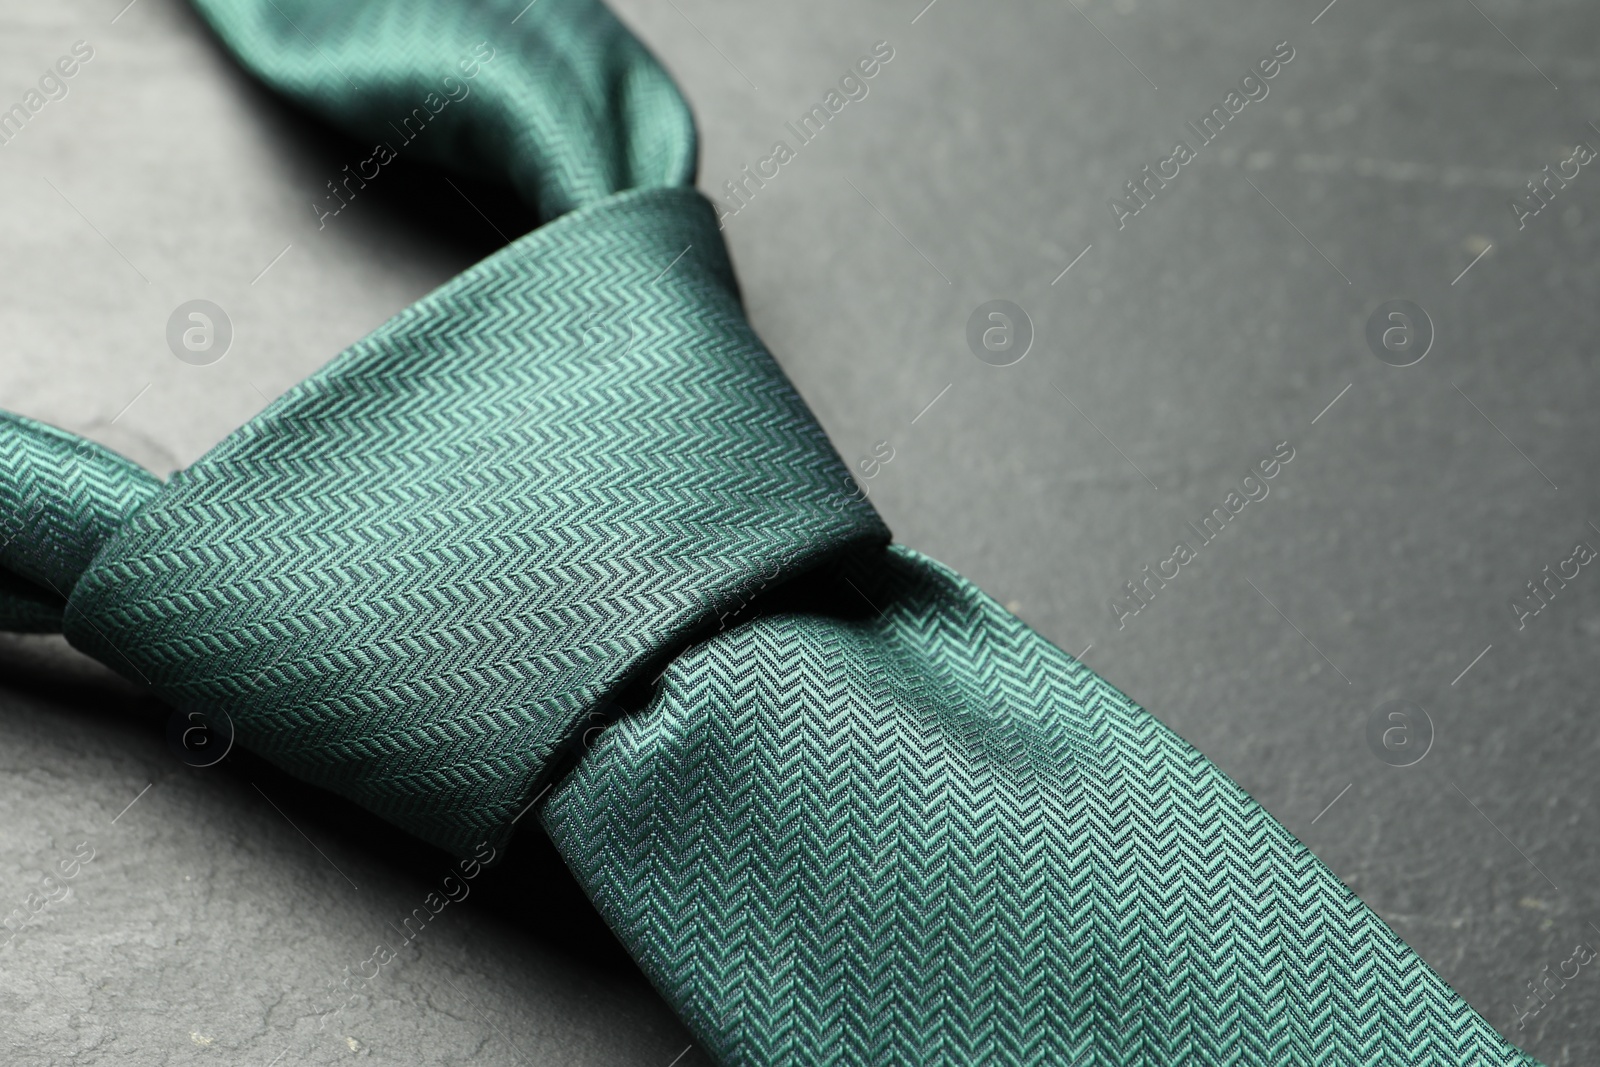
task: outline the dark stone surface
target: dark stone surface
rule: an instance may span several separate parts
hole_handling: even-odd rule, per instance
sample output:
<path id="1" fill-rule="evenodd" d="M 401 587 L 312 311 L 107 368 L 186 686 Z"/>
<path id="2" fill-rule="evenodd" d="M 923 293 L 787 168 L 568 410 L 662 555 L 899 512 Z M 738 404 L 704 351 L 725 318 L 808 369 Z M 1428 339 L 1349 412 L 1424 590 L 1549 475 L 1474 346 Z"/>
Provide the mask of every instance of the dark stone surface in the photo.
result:
<path id="1" fill-rule="evenodd" d="M 1527 983 L 1599 937 L 1594 660 L 1600 636 L 1600 574 L 1587 567 L 1520 631 L 1510 600 L 1596 531 L 1593 347 L 1600 178 L 1587 167 L 1519 232 L 1508 198 L 1581 140 L 1600 147 L 1600 13 L 1574 2 L 1376 3 L 1155 2 L 730 4 L 628 0 L 617 7 L 680 80 L 702 124 L 702 187 L 710 196 L 760 158 L 879 39 L 896 49 L 862 100 L 851 103 L 725 225 L 753 319 L 849 460 L 888 440 L 895 457 L 867 484 L 898 537 L 959 569 L 1129 693 L 1221 765 L 1309 845 L 1499 1029 L 1552 1066 L 1600 1060 L 1600 980 L 1586 968 L 1518 1029 Z M 444 858 L 245 757 L 209 771 L 184 768 L 165 748 L 163 710 L 52 641 L 6 639 L 0 649 L 0 890 L 19 905 L 81 840 L 96 850 L 65 898 L 0 951 L 5 1059 L 19 1063 L 333 1062 L 356 1053 L 384 1063 L 629 1063 L 666 1067 L 689 1039 L 589 914 L 555 857 L 529 837 L 514 858 L 540 889 L 532 900 L 491 872 L 387 967 L 373 996 L 318 1030 L 331 987 L 443 877 Z M 164 472 L 186 463 L 355 338 L 529 223 L 503 196 L 467 186 L 489 225 L 434 173 L 399 168 L 320 232 L 308 203 L 358 150 L 284 110 L 233 69 L 178 0 L 71 0 L 47 7 L 8 2 L 0 16 L 0 102 L 10 103 L 79 38 L 97 50 L 78 77 L 0 152 L 1 404 L 93 436 Z M 1174 142 L 1282 40 L 1296 55 L 1253 101 L 1120 231 L 1107 201 Z M 1121 629 L 1106 603 L 1171 547 L 1283 440 L 1295 451 L 1269 488 Z M 226 308 L 237 338 L 221 363 L 195 368 L 173 359 L 162 336 L 171 309 L 199 296 Z M 1437 335 L 1425 360 L 1401 369 L 1378 362 L 1362 337 L 1369 312 L 1400 296 L 1425 307 Z M 1019 303 L 1035 331 L 1025 360 L 994 368 L 967 349 L 967 317 L 991 298 Z M 1391 767 L 1368 748 L 1367 720 L 1394 698 L 1426 708 L 1436 737 L 1421 763 Z"/>

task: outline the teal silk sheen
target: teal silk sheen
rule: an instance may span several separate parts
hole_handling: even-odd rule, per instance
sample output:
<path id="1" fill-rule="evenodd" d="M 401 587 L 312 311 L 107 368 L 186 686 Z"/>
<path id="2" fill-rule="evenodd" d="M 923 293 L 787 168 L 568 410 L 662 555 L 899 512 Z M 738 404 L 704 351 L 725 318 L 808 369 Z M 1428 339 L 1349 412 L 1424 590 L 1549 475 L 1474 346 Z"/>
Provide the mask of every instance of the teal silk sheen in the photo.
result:
<path id="1" fill-rule="evenodd" d="M 696 162 L 695 130 L 687 107 L 664 70 L 601 3 L 558 0 L 453 3 L 449 0 L 288 0 L 195 0 L 195 5 L 244 67 L 284 96 L 335 123 L 352 136 L 386 144 L 392 151 L 511 184 L 545 220 L 626 189 L 691 186 Z"/>
<path id="2" fill-rule="evenodd" d="M 247 71 L 353 135 L 517 190 L 546 222 L 377 329 L 166 484 L 98 447 L 17 416 L 0 420 L 0 626 L 52 630 L 182 709 L 229 712 L 241 744 L 458 854 L 504 838 L 529 804 L 610 925 L 719 1064 L 1100 1065 L 1530 1065 L 1257 803 L 1155 719 L 945 568 L 898 545 L 849 483 L 847 469 L 745 320 L 712 207 L 691 188 L 695 150 L 688 110 L 662 69 L 596 0 L 194 0 Z"/>
<path id="3" fill-rule="evenodd" d="M 742 315 L 711 205 L 689 188 L 625 191 L 559 217 L 465 272 L 372 333 L 181 473 L 108 542 L 73 591 L 64 629 L 74 644 L 111 665 L 127 661 L 170 702 L 185 710 L 227 709 L 244 745 L 463 856 L 484 840 L 497 845 L 596 706 L 781 574 L 798 573 L 847 550 L 881 546 L 889 535 L 869 506 L 843 497 L 847 470 Z"/>

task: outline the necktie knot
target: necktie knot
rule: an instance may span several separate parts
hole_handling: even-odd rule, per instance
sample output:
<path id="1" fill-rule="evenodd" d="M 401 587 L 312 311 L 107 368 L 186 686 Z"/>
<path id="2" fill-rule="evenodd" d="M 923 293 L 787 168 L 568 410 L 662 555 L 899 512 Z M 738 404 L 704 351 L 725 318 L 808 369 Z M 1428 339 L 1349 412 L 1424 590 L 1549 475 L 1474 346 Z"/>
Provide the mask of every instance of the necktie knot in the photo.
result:
<path id="1" fill-rule="evenodd" d="M 347 795 L 430 841 L 462 854 L 502 836 L 596 707 L 763 589 L 845 553 L 882 545 L 889 536 L 871 507 L 848 492 L 848 470 L 745 320 L 711 205 L 691 189 L 643 189 L 617 195 L 549 223 L 462 274 L 354 346 L 154 494 L 105 543 L 73 591 L 64 629 L 74 644 L 186 710 L 227 712 L 242 743 L 302 777 Z"/>

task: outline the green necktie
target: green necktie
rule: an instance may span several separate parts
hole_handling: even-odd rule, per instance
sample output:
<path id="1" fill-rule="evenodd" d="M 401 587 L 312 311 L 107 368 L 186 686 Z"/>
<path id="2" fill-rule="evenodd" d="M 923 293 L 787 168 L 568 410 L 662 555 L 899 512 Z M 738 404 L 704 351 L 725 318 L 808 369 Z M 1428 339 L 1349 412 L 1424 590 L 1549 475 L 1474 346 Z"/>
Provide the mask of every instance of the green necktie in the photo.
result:
<path id="1" fill-rule="evenodd" d="M 546 222 L 377 329 L 166 484 L 103 448 L 14 415 L 0 420 L 0 626 L 52 631 L 186 711 L 227 711 L 242 745 L 460 855 L 504 840 L 530 804 L 606 920 L 719 1064 L 1093 1065 L 1530 1065 L 1265 810 L 1152 717 L 954 573 L 890 539 L 805 406 L 747 324 L 712 207 L 693 190 L 694 130 L 684 102 L 657 63 L 596 0 L 195 0 L 225 45 L 259 79 L 368 144 L 514 186 Z"/>

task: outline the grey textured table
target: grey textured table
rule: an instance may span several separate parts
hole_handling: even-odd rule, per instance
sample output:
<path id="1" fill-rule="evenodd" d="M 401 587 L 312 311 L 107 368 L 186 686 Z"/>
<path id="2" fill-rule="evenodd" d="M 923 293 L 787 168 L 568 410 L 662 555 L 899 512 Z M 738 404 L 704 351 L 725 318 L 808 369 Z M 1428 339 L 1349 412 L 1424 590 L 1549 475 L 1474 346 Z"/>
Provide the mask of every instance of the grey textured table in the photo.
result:
<path id="1" fill-rule="evenodd" d="M 679 79 L 701 122 L 701 188 L 725 204 L 725 183 L 744 181 L 745 204 L 725 222 L 752 318 L 848 459 L 881 457 L 867 486 L 899 538 L 958 568 L 1199 746 L 1296 833 L 1505 1034 L 1554 1066 L 1600 1060 L 1600 977 L 1590 965 L 1534 1002 L 1526 986 L 1600 938 L 1593 665 L 1600 634 L 1600 575 L 1587 565 L 1521 626 L 1512 601 L 1600 534 L 1593 484 L 1600 175 L 1583 165 L 1520 230 L 1510 199 L 1600 136 L 1600 13 L 1572 1 L 1440 0 L 1413 3 L 1130 0 L 982 5 L 965 0 L 792 5 L 624 0 L 618 9 Z M 691 1041 L 597 922 L 548 846 L 524 834 L 506 870 L 485 874 L 418 937 L 361 1003 L 319 1027 L 335 986 L 441 879 L 444 857 L 241 754 L 208 771 L 184 767 L 165 744 L 163 708 L 53 640 L 4 638 L 0 651 L 0 912 L 23 905 L 58 859 L 94 849 L 65 896 L 0 948 L 0 1058 L 16 1064 L 319 1063 L 624 1063 L 668 1067 Z M 0 150 L 0 405 L 91 435 L 164 473 L 189 462 L 336 351 L 532 222 L 503 192 L 398 163 L 322 229 L 310 205 L 362 148 L 311 126 L 242 77 L 178 0 L 0 4 L 0 108 L 9 107 L 81 39 L 94 55 Z M 220 362 L 191 367 L 167 350 L 167 316 L 194 297 L 223 306 L 236 336 Z M 1402 297 L 1424 308 L 1435 335 L 1424 360 L 1401 368 L 1376 359 L 1364 332 L 1373 310 Z M 967 320 L 992 298 L 1022 306 L 1034 333 L 1026 358 L 1003 368 L 974 358 Z M 880 40 L 894 57 L 808 144 L 789 131 Z M 1208 144 L 1190 130 L 1283 41 L 1294 54 Z M 1196 526 L 1282 441 L 1294 456 L 1209 544 Z M 1195 553 L 1136 615 L 1108 606 L 1183 540 Z M 1369 721 L 1395 699 L 1424 708 L 1433 736 L 1420 763 L 1392 765 L 1431 740 L 1416 714 L 1388 748 L 1368 742 Z M 1148 202 L 1120 219 L 1110 203 L 1149 167 Z M 783 139 L 795 154 L 761 185 L 745 177 Z M 1163 165 L 1182 138 L 1195 157 Z"/>

